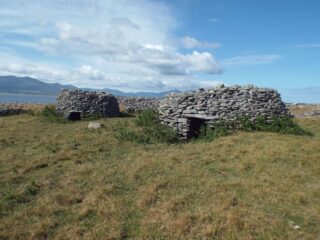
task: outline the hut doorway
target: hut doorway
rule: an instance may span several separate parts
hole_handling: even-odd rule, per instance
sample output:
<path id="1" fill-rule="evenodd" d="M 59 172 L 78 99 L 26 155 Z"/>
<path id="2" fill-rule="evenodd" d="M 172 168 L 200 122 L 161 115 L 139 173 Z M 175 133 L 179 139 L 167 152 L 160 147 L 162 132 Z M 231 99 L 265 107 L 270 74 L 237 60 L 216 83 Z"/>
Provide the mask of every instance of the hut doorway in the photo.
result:
<path id="1" fill-rule="evenodd" d="M 70 111 L 67 117 L 67 120 L 72 121 L 77 121 L 81 120 L 81 111 L 77 111 L 71 110 L 73 111 Z"/>
<path id="2" fill-rule="evenodd" d="M 190 117 L 189 119 L 188 117 L 189 123 L 189 132 L 188 137 L 191 138 L 195 138 L 199 137 L 200 133 L 201 127 L 205 125 L 205 120 L 200 118 Z"/>

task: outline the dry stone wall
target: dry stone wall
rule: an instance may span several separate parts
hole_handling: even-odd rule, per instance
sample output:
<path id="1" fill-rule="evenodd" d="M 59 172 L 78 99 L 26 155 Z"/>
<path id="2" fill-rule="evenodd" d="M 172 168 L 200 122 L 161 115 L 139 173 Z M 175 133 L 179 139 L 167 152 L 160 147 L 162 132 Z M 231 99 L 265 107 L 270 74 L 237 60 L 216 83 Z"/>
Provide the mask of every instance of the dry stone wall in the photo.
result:
<path id="1" fill-rule="evenodd" d="M 175 130 L 183 140 L 193 137 L 203 124 L 211 125 L 218 122 L 224 122 L 233 121 L 240 117 L 246 117 L 253 122 L 260 116 L 265 116 L 270 123 L 274 116 L 290 116 L 286 105 L 282 101 L 279 93 L 272 89 L 258 88 L 251 85 L 242 87 L 238 86 L 226 87 L 222 85 L 215 88 L 207 89 L 200 89 L 196 91 L 188 93 L 176 93 L 168 95 L 160 101 L 158 109 L 160 121 L 164 124 L 169 126 Z"/>
<path id="2" fill-rule="evenodd" d="M 0 116 L 5 116 L 16 115 L 24 113 L 28 112 L 27 111 L 21 108 L 17 108 L 12 106 L 9 104 L 0 104 Z"/>
<path id="3" fill-rule="evenodd" d="M 82 117 L 88 116 L 94 114 L 98 114 L 103 117 L 111 117 L 118 116 L 120 112 L 119 111 L 119 107 L 117 99 L 113 95 L 102 92 L 93 92 L 77 90 L 62 90 L 57 98 L 56 105 L 57 112 L 67 117 L 70 111 L 80 111 Z"/>
<path id="4" fill-rule="evenodd" d="M 155 98 L 141 97 L 124 97 L 120 96 L 122 97 L 117 97 L 119 104 L 123 104 L 125 107 L 127 112 L 135 112 L 140 111 L 146 109 L 155 109 L 158 107 L 159 99 Z"/>

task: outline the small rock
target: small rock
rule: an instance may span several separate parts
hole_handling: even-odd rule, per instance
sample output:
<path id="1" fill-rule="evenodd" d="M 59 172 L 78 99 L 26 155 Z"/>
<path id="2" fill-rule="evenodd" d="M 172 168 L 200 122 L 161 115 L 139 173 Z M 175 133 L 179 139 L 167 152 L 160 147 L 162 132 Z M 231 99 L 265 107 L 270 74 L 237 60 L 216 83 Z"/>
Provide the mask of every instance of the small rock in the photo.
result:
<path id="1" fill-rule="evenodd" d="M 300 226 L 295 224 L 293 221 L 289 221 L 289 223 L 290 227 L 291 227 L 295 230 L 299 230 L 300 228 Z"/>
<path id="2" fill-rule="evenodd" d="M 97 129 L 101 128 L 102 124 L 101 126 L 101 123 L 97 122 L 89 122 L 88 127 L 88 129 Z"/>
<path id="3" fill-rule="evenodd" d="M 299 227 L 301 226 L 295 225 L 294 224 L 293 229 L 297 230 L 301 228 Z"/>

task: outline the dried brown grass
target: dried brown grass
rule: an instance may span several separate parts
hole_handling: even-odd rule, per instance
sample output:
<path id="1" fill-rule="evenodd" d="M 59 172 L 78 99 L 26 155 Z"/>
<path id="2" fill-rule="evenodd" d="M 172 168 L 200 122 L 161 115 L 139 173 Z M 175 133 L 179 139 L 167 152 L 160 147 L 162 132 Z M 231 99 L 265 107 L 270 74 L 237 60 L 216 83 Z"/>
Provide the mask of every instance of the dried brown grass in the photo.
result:
<path id="1" fill-rule="evenodd" d="M 313 132 L 315 136 L 293 136 L 270 133 L 239 133 L 210 142 L 201 142 L 173 145 L 137 145 L 130 143 L 118 144 L 113 135 L 112 125 L 124 119 L 103 119 L 104 127 L 95 131 L 88 131 L 86 122 L 81 122 L 66 124 L 48 123 L 35 116 L 19 115 L 0 119 L 0 239 L 256 239 L 318 239 L 320 232 L 320 128 L 319 119 L 302 119 L 298 122 L 305 128 Z M 295 224 L 301 228 L 294 229 Z"/>
<path id="2" fill-rule="evenodd" d="M 299 105 L 291 106 L 289 107 L 289 111 L 294 115 L 299 115 L 304 113 L 314 111 L 312 110 L 320 109 L 320 105 L 313 105 L 309 104 L 311 105 Z"/>

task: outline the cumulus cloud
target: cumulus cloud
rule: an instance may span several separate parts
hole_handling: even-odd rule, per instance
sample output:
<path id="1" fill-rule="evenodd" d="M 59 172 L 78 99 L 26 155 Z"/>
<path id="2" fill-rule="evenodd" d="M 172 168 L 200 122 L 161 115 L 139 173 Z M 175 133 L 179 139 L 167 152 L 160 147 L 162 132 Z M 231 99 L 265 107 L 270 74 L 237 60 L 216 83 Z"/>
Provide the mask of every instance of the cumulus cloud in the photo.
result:
<path id="1" fill-rule="evenodd" d="M 100 80 L 104 79 L 104 77 L 100 70 L 93 67 L 89 65 L 83 65 L 77 69 L 77 72 L 83 76 L 91 80 Z"/>
<path id="2" fill-rule="evenodd" d="M 30 63 L 23 59 L 0 53 L 0 75 L 7 75 L 28 76 L 33 77 L 46 82 L 59 82 L 63 84 L 72 84 L 79 87 L 102 88 L 116 88 L 128 91 L 136 90 L 139 91 L 147 91 L 145 90 L 159 91 L 175 89 L 186 90 L 190 90 L 202 87 L 207 87 L 214 86 L 221 83 L 221 81 L 211 80 L 213 81 L 202 81 L 191 75 L 168 75 L 164 76 L 155 74 L 151 71 L 146 71 L 143 67 L 141 71 L 131 71 L 123 73 L 111 74 L 107 71 L 103 71 L 90 65 L 83 65 L 70 69 L 63 66 L 49 65 L 39 62 Z M 138 77 L 142 75 L 145 77 Z"/>
<path id="3" fill-rule="evenodd" d="M 70 77 L 67 70 L 66 70 L 61 67 L 49 65 L 38 62 L 34 63 L 30 63 L 29 61 L 23 59 L 0 53 L 0 75 L 7 75 L 28 76 L 38 78 L 47 82 L 54 82 L 69 83 L 66 79 L 70 80 Z"/>
<path id="4" fill-rule="evenodd" d="M 203 48 L 209 48 L 213 49 L 221 47 L 221 44 L 219 43 L 214 42 L 210 43 L 205 41 L 200 41 L 194 38 L 187 36 L 181 40 L 183 46 L 188 49 Z"/>
<path id="5" fill-rule="evenodd" d="M 173 51 L 165 51 L 157 49 L 144 48 L 146 49 L 140 49 L 139 54 L 134 56 L 139 56 L 135 59 L 132 59 L 132 61 L 140 61 L 148 67 L 163 75 L 190 75 L 194 73 L 217 74 L 222 73 L 222 69 L 215 59 L 210 53 L 206 52 L 202 52 L 202 53 L 195 51 L 191 54 L 184 55 Z"/>
<path id="6" fill-rule="evenodd" d="M 276 54 L 270 54 L 268 55 L 246 55 L 238 56 L 226 59 L 225 59 L 221 61 L 223 65 L 247 65 L 266 64 L 271 63 L 281 58 L 283 56 Z"/>
<path id="7" fill-rule="evenodd" d="M 167 5 L 158 1 L 140 0 L 121 0 L 117 1 L 109 0 L 79 0 L 75 1 L 51 0 L 33 0 L 29 1 L 17 0 L 2 0 L 0 14 L 1 19 L 6 19 L 0 23 L 3 34 L 21 36 L 20 46 L 28 48 L 28 52 L 35 51 L 28 57 L 16 53 L 14 58 L 1 58 L 0 74 L 6 74 L 29 75 L 47 81 L 55 81 L 74 84 L 83 87 L 116 87 L 125 89 L 154 90 L 166 90 L 172 88 L 184 89 L 204 85 L 195 76 L 199 74 L 218 74 L 222 72 L 222 68 L 212 53 L 200 50 L 187 53 L 181 52 L 175 44 L 175 40 L 181 38 L 174 35 L 177 24 L 173 14 Z M 216 48 L 221 46 L 217 43 L 203 42 L 190 37 L 185 37 L 184 42 L 186 48 L 193 49 Z M 6 39 L 10 41 L 14 39 Z"/>
<path id="8" fill-rule="evenodd" d="M 195 72 L 199 72 L 199 73 L 203 72 L 209 74 L 218 74 L 222 73 L 222 69 L 214 58 L 211 53 L 205 52 L 202 53 L 195 51 L 190 55 L 186 56 L 187 61 L 190 65 L 190 71 Z"/>

